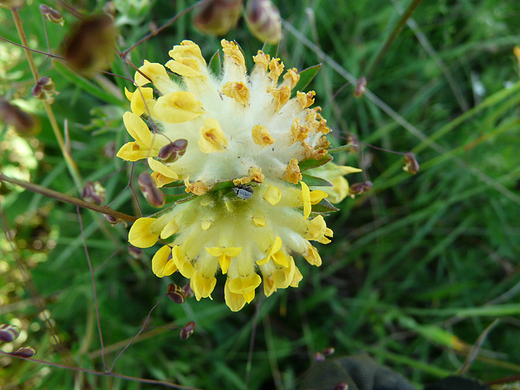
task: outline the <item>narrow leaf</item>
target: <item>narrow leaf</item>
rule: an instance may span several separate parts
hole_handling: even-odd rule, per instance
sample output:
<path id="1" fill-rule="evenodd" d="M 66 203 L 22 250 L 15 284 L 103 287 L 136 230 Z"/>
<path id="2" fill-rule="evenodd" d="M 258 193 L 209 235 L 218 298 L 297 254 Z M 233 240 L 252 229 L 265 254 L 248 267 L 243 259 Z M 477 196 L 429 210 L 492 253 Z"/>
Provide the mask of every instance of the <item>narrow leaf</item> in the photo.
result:
<path id="1" fill-rule="evenodd" d="M 332 160 L 334 158 L 329 154 L 327 154 L 318 160 L 312 159 L 302 160 L 304 161 L 299 162 L 299 165 L 300 171 L 308 170 L 309 169 L 316 168 L 325 164 Z"/>
<path id="2" fill-rule="evenodd" d="M 300 78 L 299 82 L 297 84 L 293 90 L 294 91 L 303 91 L 313 79 L 314 78 L 321 67 L 321 64 L 317 64 L 299 72 Z"/>
<path id="3" fill-rule="evenodd" d="M 309 187 L 312 186 L 329 186 L 329 187 L 333 186 L 333 184 L 326 180 L 321 178 L 305 174 L 302 174 L 302 179 Z"/>

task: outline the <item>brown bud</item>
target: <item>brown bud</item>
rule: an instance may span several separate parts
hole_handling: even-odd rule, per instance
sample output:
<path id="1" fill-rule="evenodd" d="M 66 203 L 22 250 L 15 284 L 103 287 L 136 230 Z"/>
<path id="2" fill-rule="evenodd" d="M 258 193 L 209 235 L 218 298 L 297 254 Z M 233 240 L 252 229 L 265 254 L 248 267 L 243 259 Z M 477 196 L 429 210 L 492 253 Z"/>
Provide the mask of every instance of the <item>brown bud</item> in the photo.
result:
<path id="1" fill-rule="evenodd" d="M 186 299 L 186 295 L 184 289 L 179 286 L 175 284 L 169 284 L 167 288 L 167 296 L 174 302 L 178 304 L 180 304 L 184 303 Z"/>
<path id="2" fill-rule="evenodd" d="M 165 196 L 163 192 L 158 188 L 155 182 L 149 173 L 144 172 L 139 175 L 138 182 L 139 187 L 145 198 L 151 206 L 158 208 L 164 206 L 165 202 Z"/>
<path id="3" fill-rule="evenodd" d="M 245 16 L 246 22 L 252 34 L 261 41 L 276 45 L 280 40 L 282 36 L 281 25 L 281 19 L 279 11 L 270 0 L 248 0 L 246 5 Z"/>
<path id="4" fill-rule="evenodd" d="M 243 7 L 242 0 L 205 0 L 195 14 L 193 22 L 195 27 L 201 32 L 213 35 L 225 35 L 230 30 L 235 27 L 241 15 Z"/>
<path id="5" fill-rule="evenodd" d="M 108 68 L 115 53 L 115 47 L 117 36 L 117 32 L 112 17 L 106 14 L 101 14 L 87 19 L 83 21 L 73 29 L 72 35 L 68 39 L 64 47 L 64 56 L 70 67 L 76 71 L 84 74 L 90 76 L 94 74 L 96 70 Z"/>
<path id="6" fill-rule="evenodd" d="M 182 328 L 180 332 L 180 336 L 181 340 L 185 340 L 191 336 L 194 332 L 195 328 L 196 325 L 194 321 L 190 321 Z"/>
<path id="7" fill-rule="evenodd" d="M 373 187 L 373 183 L 370 181 L 364 181 L 366 182 L 352 184 L 349 189 L 349 194 L 352 195 L 359 195 L 368 191 Z"/>
<path id="8" fill-rule="evenodd" d="M 170 163 L 174 162 L 179 158 L 184 155 L 188 144 L 188 141 L 184 139 L 178 139 L 177 141 L 171 142 L 160 149 L 157 157 L 166 163 Z"/>
<path id="9" fill-rule="evenodd" d="M 113 225 L 117 224 L 119 222 L 119 218 L 113 216 L 108 214 L 103 214 L 103 215 L 108 222 Z"/>
<path id="10" fill-rule="evenodd" d="M 103 186 L 99 182 L 95 182 L 87 181 L 84 186 L 81 196 L 87 202 L 100 204 L 105 201 L 106 192 Z"/>
<path id="11" fill-rule="evenodd" d="M 184 293 L 185 291 L 185 296 L 186 298 L 190 298 L 194 296 L 194 294 L 191 288 L 189 281 L 188 281 L 186 285 L 183 287 Z"/>
<path id="12" fill-rule="evenodd" d="M 29 358 L 35 355 L 36 353 L 36 349 L 32 347 L 22 347 L 15 351 L 10 354 L 10 355 L 15 356 L 17 356 L 25 358 Z"/>
<path id="13" fill-rule="evenodd" d="M 351 148 L 349 150 L 350 153 L 355 153 L 359 152 L 359 143 L 357 138 L 354 134 L 350 133 L 349 134 L 347 138 L 347 145 L 351 146 Z"/>
<path id="14" fill-rule="evenodd" d="M 403 170 L 409 172 L 410 174 L 414 174 L 418 173 L 419 169 L 419 164 L 416 159 L 414 154 L 411 152 L 409 152 L 405 154 L 404 159 L 404 165 Z"/>
<path id="15" fill-rule="evenodd" d="M 128 245 L 127 249 L 129 254 L 130 254 L 133 258 L 138 259 L 142 256 L 143 252 L 144 251 L 140 248 L 136 247 L 132 245 Z"/>
<path id="16" fill-rule="evenodd" d="M 51 105 L 54 101 L 53 95 L 59 93 L 55 89 L 55 85 L 50 77 L 45 76 L 40 78 L 37 83 L 32 89 L 31 92 L 33 96 L 40 100 L 44 100 Z"/>
<path id="17" fill-rule="evenodd" d="M 359 78 L 356 83 L 353 94 L 354 94 L 354 97 L 359 98 L 363 95 L 366 90 L 367 81 L 365 77 L 364 76 L 360 78 Z"/>
<path id="18" fill-rule="evenodd" d="M 5 123 L 6 125 L 11 126 L 19 133 L 22 135 L 30 135 L 36 132 L 38 123 L 33 115 L 29 114 L 22 110 L 17 106 L 10 103 L 4 100 L 0 100 L 0 121 Z"/>
<path id="19" fill-rule="evenodd" d="M 11 342 L 15 340 L 19 335 L 20 334 L 20 330 L 18 326 L 7 324 L 1 324 L 0 327 L 0 341 L 5 342 Z"/>
<path id="20" fill-rule="evenodd" d="M 347 383 L 343 382 L 339 382 L 341 383 L 336 384 L 333 390 L 348 390 L 349 387 Z"/>
<path id="21" fill-rule="evenodd" d="M 62 14 L 58 11 L 44 4 L 40 4 L 40 12 L 50 21 L 54 23 L 60 24 L 62 27 L 64 24 L 64 20 Z"/>

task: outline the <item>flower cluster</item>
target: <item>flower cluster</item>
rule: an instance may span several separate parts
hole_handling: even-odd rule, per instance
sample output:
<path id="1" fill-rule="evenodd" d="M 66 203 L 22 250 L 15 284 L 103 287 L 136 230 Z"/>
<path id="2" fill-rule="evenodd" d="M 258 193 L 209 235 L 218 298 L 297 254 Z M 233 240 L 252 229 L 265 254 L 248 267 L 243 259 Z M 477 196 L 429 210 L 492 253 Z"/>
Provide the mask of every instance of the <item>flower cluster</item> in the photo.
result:
<path id="1" fill-rule="evenodd" d="M 156 185 L 160 188 L 184 185 L 187 196 L 152 217 L 139 218 L 133 225 L 129 234 L 130 244 L 142 248 L 152 247 L 160 239 L 163 245 L 152 258 L 152 270 L 160 278 L 178 271 L 190 281 L 190 285 L 197 299 L 210 297 L 217 282 L 216 275 L 218 271 L 227 276 L 224 289 L 226 304 L 235 312 L 254 299 L 256 289 L 262 282 L 265 296 L 289 286 L 296 287 L 302 278 L 293 256 L 300 253 L 310 264 L 321 266 L 321 258 L 310 240 L 328 244 L 333 233 L 326 225 L 322 213 L 334 209 L 325 198 L 338 202 L 348 195 L 348 184 L 342 175 L 360 170 L 328 163 L 331 159 L 326 150 L 330 143 L 324 137 L 330 131 L 317 106 L 312 109 L 315 93 L 294 91 L 301 76 L 295 68 L 285 71 L 283 62 L 260 51 L 253 58 L 255 66 L 248 75 L 243 54 L 235 43 L 222 40 L 224 59 L 221 74 L 214 74 L 207 65 L 198 46 L 190 41 L 184 41 L 168 53 L 172 59 L 163 65 L 146 61 L 135 75 L 136 91 L 125 93 L 131 102 L 131 111 L 123 115 L 125 127 L 134 140 L 122 146 L 117 156 L 128 161 L 146 159 Z M 167 69 L 180 78 L 174 82 Z M 324 186 L 311 190 L 309 186 Z"/>

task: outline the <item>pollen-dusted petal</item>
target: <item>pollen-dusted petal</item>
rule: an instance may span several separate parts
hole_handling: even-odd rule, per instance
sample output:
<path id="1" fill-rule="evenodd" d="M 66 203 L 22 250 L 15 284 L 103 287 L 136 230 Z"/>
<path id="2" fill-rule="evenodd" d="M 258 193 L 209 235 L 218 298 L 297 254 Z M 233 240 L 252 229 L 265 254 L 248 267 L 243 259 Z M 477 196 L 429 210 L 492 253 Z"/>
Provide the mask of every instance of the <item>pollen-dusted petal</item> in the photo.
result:
<path id="1" fill-rule="evenodd" d="M 229 285 L 230 281 L 228 277 L 225 284 L 224 292 L 225 300 L 227 306 L 234 312 L 241 310 L 244 306 L 246 302 L 244 298 L 243 294 L 236 294 L 231 292 L 229 288 Z"/>
<path id="2" fill-rule="evenodd" d="M 199 181 L 192 183 L 189 182 L 189 177 L 188 177 L 184 179 L 184 184 L 185 182 L 186 190 L 185 188 L 186 193 L 190 193 L 190 192 L 198 196 L 204 195 L 209 189 L 210 188 L 200 181 Z"/>
<path id="3" fill-rule="evenodd" d="M 169 55 L 171 58 L 176 60 L 183 57 L 194 58 L 198 60 L 205 66 L 206 63 L 203 57 L 199 46 L 193 42 L 188 40 L 183 40 L 180 45 L 175 45 L 172 50 L 169 51 Z"/>
<path id="4" fill-rule="evenodd" d="M 252 182 L 259 183 L 263 183 L 265 177 L 262 173 L 260 168 L 255 167 L 251 167 L 248 172 L 249 176 L 248 176 L 233 180 L 233 184 L 236 186 L 240 184 L 247 184 Z"/>
<path id="5" fill-rule="evenodd" d="M 123 121 L 126 128 L 128 132 L 136 141 L 141 146 L 150 148 L 152 144 L 152 136 L 150 130 L 146 124 L 139 116 L 132 112 L 126 112 L 123 116 Z"/>
<path id="6" fill-rule="evenodd" d="M 273 82 L 273 84 L 276 84 L 280 75 L 282 74 L 284 69 L 284 65 L 280 60 L 279 58 L 272 58 L 269 64 L 269 72 L 268 76 Z"/>
<path id="7" fill-rule="evenodd" d="M 153 218 L 145 217 L 144 218 L 140 218 L 135 221 L 132 226 L 129 233 L 129 237 L 128 241 L 134 246 L 141 248 L 147 248 L 153 246 L 157 241 L 159 237 L 159 232 L 155 232 L 152 228 L 152 223 L 157 220 Z"/>
<path id="8" fill-rule="evenodd" d="M 247 294 L 255 290 L 261 283 L 261 277 L 255 273 L 249 276 L 240 276 L 234 279 L 229 282 L 229 289 L 232 293 L 239 294 Z"/>
<path id="9" fill-rule="evenodd" d="M 290 100 L 291 95 L 291 91 L 289 87 L 290 86 L 284 86 L 277 88 L 273 88 L 275 87 L 268 86 L 266 91 L 272 95 L 275 101 L 276 105 L 276 111 L 280 111 L 283 106 Z"/>
<path id="10" fill-rule="evenodd" d="M 225 61 L 227 57 L 233 61 L 235 65 L 237 65 L 246 70 L 244 57 L 237 44 L 236 43 L 227 41 L 224 38 L 221 43 L 223 50 L 226 56 Z"/>
<path id="11" fill-rule="evenodd" d="M 152 259 L 152 270 L 155 275 L 161 278 L 173 274 L 177 269 L 177 268 L 172 258 L 171 259 L 172 249 L 167 245 L 163 245 L 155 254 Z"/>
<path id="12" fill-rule="evenodd" d="M 139 68 L 139 72 L 137 70 L 134 77 L 136 85 L 141 87 L 147 84 L 151 81 L 154 84 L 165 80 L 169 80 L 166 70 L 162 64 L 156 63 L 151 63 L 145 59 L 144 65 Z"/>
<path id="13" fill-rule="evenodd" d="M 316 93 L 314 91 L 310 91 L 306 93 L 298 91 L 296 96 L 298 101 L 300 105 L 300 109 L 302 110 L 309 107 L 313 104 L 314 104 L 315 98 Z"/>
<path id="14" fill-rule="evenodd" d="M 178 245 L 175 245 L 172 250 L 172 254 L 173 260 L 179 271 L 184 277 L 189 279 L 192 277 L 194 270 L 193 266 L 190 261 L 188 261 L 185 254 Z"/>
<path id="15" fill-rule="evenodd" d="M 302 181 L 301 182 L 300 181 L 302 188 L 301 196 L 301 200 L 303 205 L 304 211 L 304 220 L 305 220 L 309 217 L 311 210 L 311 205 L 310 190 L 306 183 Z"/>
<path id="16" fill-rule="evenodd" d="M 148 158 L 147 161 L 151 169 L 155 172 L 159 173 L 164 176 L 168 178 L 172 179 L 172 181 L 178 180 L 179 178 L 177 174 L 173 169 L 158 161 L 153 159 L 154 158 Z"/>
<path id="17" fill-rule="evenodd" d="M 253 60 L 255 64 L 255 68 L 253 69 L 259 69 L 266 73 L 269 65 L 270 60 L 270 56 L 269 54 L 265 54 L 263 51 L 259 50 L 256 56 L 253 56 Z"/>
<path id="18" fill-rule="evenodd" d="M 166 239 L 179 231 L 181 227 L 176 224 L 175 218 L 172 218 L 166 225 L 163 229 L 160 234 L 161 239 Z"/>
<path id="19" fill-rule="evenodd" d="M 269 186 L 264 195 L 263 198 L 265 200 L 269 203 L 274 206 L 275 205 L 281 200 L 281 191 L 278 187 L 270 185 Z"/>
<path id="20" fill-rule="evenodd" d="M 305 141 L 302 141 L 302 146 L 304 146 L 305 152 L 305 159 L 313 159 L 318 160 L 320 159 L 328 153 L 327 150 L 324 149 L 318 146 L 314 147 L 310 145 Z"/>
<path id="21" fill-rule="evenodd" d="M 228 141 L 217 120 L 211 118 L 207 118 L 204 123 L 200 130 L 200 137 L 198 143 L 200 150 L 204 153 L 208 153 L 219 152 L 225 150 L 226 146 L 228 145 Z"/>
<path id="22" fill-rule="evenodd" d="M 286 170 L 283 175 L 284 180 L 294 184 L 298 184 L 302 179 L 302 174 L 301 174 L 297 159 L 294 158 L 290 160 L 290 161 L 286 168 Z"/>
<path id="23" fill-rule="evenodd" d="M 190 286 L 195 294 L 197 300 L 200 300 L 202 298 L 211 297 L 211 293 L 212 293 L 216 284 L 216 278 L 213 276 L 207 276 L 203 274 L 203 273 L 199 271 L 195 271 L 191 279 Z"/>
<path id="24" fill-rule="evenodd" d="M 282 85 L 288 85 L 291 91 L 295 86 L 296 86 L 300 79 L 300 74 L 299 76 L 298 71 L 295 67 L 290 69 L 289 68 L 285 74 L 284 73 Z"/>
<path id="25" fill-rule="evenodd" d="M 328 195 L 326 192 L 319 190 L 314 190 L 310 192 L 310 200 L 312 205 L 318 204 L 323 199 L 329 196 Z"/>
<path id="26" fill-rule="evenodd" d="M 250 97 L 250 92 L 248 87 L 242 82 L 228 82 L 222 87 L 222 92 L 227 96 L 235 100 L 239 103 L 245 106 L 249 105 Z"/>
<path id="27" fill-rule="evenodd" d="M 204 113 L 201 102 L 196 99 L 193 93 L 184 91 L 179 91 L 166 94 L 158 99 L 154 107 L 154 113 L 159 119 L 168 123 L 183 123 L 195 119 Z"/>
<path id="28" fill-rule="evenodd" d="M 294 119 L 291 126 L 291 133 L 293 141 L 293 142 L 304 141 L 307 137 L 308 139 L 309 129 L 307 126 L 300 124 L 300 119 Z"/>
<path id="29" fill-rule="evenodd" d="M 302 254 L 309 264 L 313 265 L 318 266 L 318 267 L 322 265 L 322 260 L 319 254 L 317 249 L 308 242 L 307 243 L 307 248 Z"/>
<path id="30" fill-rule="evenodd" d="M 266 147 L 274 143 L 276 141 L 275 140 L 270 134 L 266 127 L 262 125 L 255 125 L 251 130 L 254 143 L 260 145 L 264 147 Z"/>

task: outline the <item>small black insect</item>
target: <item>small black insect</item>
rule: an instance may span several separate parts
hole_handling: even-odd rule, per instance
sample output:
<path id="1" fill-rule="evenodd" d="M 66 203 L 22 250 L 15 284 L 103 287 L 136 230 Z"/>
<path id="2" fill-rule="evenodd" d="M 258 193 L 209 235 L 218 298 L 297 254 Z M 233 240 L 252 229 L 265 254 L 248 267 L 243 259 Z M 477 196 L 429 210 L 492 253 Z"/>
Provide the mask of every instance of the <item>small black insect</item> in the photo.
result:
<path id="1" fill-rule="evenodd" d="M 239 184 L 239 185 L 233 187 L 233 190 L 237 196 L 238 197 L 244 200 L 250 199 L 253 195 L 253 189 L 248 185 Z"/>

